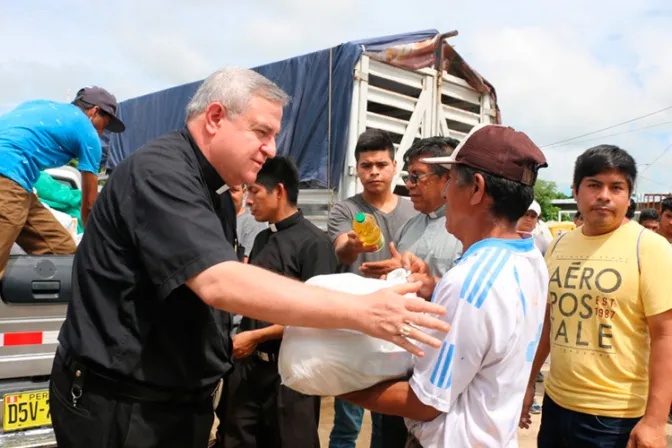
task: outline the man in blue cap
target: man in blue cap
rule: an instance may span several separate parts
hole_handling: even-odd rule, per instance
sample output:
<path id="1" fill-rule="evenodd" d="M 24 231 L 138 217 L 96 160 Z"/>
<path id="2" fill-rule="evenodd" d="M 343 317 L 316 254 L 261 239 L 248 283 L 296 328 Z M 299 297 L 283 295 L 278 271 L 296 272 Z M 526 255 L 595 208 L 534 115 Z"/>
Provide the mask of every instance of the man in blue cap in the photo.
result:
<path id="1" fill-rule="evenodd" d="M 111 132 L 124 132 L 125 126 L 117 116 L 118 104 L 115 97 L 103 88 L 93 86 L 80 89 L 71 104 L 44 100 L 27 101 L 0 118 L 0 221 L 0 278 L 8 262 L 11 247 L 15 242 L 30 254 L 70 254 L 75 252 L 76 246 L 71 236 L 42 204 L 32 191 L 41 171 L 62 166 L 76 158 L 82 175 L 82 193 L 81 216 L 84 225 L 97 195 L 98 174 L 102 153 L 101 138 L 105 129 Z"/>

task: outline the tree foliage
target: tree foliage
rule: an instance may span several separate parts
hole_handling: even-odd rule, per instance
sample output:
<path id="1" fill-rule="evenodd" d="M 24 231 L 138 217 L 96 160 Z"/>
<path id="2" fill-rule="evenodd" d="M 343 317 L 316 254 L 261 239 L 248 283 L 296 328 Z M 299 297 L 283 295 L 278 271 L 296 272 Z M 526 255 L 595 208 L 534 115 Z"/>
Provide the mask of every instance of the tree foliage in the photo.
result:
<path id="1" fill-rule="evenodd" d="M 559 212 L 559 208 L 551 204 L 552 199 L 568 199 L 572 197 L 558 191 L 557 186 L 555 182 L 538 179 L 534 188 L 536 201 L 540 204 L 542 212 L 542 220 L 547 221 L 556 221 Z"/>

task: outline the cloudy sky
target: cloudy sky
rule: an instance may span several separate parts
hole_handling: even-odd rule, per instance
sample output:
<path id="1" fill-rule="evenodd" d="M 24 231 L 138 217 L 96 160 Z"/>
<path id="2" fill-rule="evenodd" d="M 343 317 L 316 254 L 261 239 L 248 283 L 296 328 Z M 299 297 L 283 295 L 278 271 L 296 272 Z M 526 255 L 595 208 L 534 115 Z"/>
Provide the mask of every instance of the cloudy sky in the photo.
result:
<path id="1" fill-rule="evenodd" d="M 93 0 L 2 2 L 0 12 L 0 114 L 22 101 L 39 97 L 68 101 L 80 86 L 97 83 L 115 93 L 120 100 L 203 78 L 215 69 L 229 65 L 255 66 L 358 39 L 432 28 L 442 31 L 457 29 L 461 34 L 450 41 L 467 60 L 496 87 L 505 123 L 527 132 L 544 150 L 551 165 L 541 177 L 556 182 L 563 190 L 570 186 L 573 161 L 582 150 L 599 143 L 615 143 L 633 153 L 642 173 L 637 192 L 672 192 L 672 56 L 672 4 L 669 0 L 611 1 L 485 0 L 475 1 L 433 0 L 250 0 L 244 2 L 205 0 L 178 1 L 138 0 L 99 1 Z M 548 145 L 589 133 L 669 107 L 666 111 L 597 133 L 553 146 Z"/>

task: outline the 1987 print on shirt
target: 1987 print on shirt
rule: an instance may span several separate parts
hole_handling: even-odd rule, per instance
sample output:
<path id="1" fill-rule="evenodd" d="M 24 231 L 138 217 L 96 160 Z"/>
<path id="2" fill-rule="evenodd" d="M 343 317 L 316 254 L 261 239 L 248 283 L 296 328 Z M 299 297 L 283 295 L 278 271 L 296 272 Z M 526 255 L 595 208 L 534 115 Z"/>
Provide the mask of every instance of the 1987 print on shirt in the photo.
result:
<path id="1" fill-rule="evenodd" d="M 613 353 L 613 321 L 618 318 L 620 304 L 619 298 L 622 293 L 623 277 L 630 268 L 627 257 L 611 258 L 600 257 L 596 258 L 566 256 L 556 259 L 557 263 L 550 273 L 549 294 L 549 302 L 551 309 L 551 342 L 569 349 L 595 351 L 605 354 Z"/>

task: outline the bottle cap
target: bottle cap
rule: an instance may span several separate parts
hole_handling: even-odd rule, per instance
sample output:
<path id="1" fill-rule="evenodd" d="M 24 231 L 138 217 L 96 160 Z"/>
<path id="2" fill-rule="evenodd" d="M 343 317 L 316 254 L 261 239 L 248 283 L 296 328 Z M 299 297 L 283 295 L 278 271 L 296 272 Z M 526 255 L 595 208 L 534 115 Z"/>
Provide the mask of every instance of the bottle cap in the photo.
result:
<path id="1" fill-rule="evenodd" d="M 360 212 L 356 214 L 355 219 L 357 223 L 362 223 L 365 221 L 366 217 L 364 213 Z"/>

